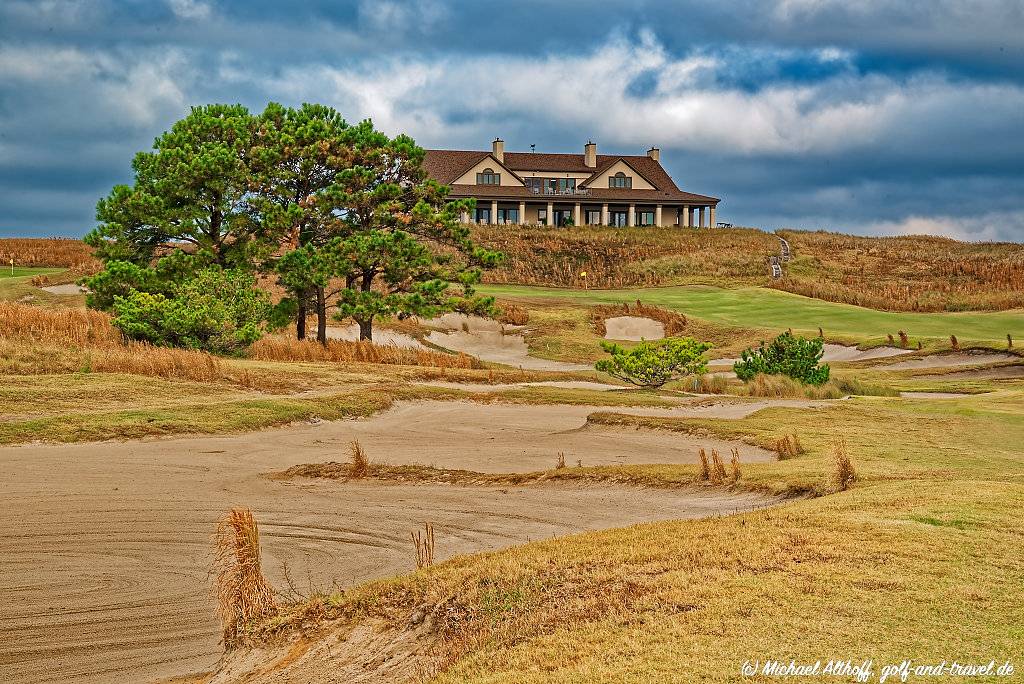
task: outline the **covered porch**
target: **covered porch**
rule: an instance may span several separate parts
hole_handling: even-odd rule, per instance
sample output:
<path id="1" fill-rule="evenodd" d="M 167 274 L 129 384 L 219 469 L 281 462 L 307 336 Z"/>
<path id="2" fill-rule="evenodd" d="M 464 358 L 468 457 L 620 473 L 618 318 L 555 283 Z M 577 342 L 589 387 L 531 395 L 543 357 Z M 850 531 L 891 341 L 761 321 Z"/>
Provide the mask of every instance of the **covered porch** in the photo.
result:
<path id="1" fill-rule="evenodd" d="M 669 227 L 712 227 L 716 225 L 715 213 L 716 204 L 665 203 L 661 204 L 581 201 L 571 202 L 552 200 L 542 202 L 530 201 L 478 200 L 474 214 L 463 212 L 462 222 L 492 225 L 539 225 L 578 226 L 585 225 L 627 227 L 640 226 Z"/>

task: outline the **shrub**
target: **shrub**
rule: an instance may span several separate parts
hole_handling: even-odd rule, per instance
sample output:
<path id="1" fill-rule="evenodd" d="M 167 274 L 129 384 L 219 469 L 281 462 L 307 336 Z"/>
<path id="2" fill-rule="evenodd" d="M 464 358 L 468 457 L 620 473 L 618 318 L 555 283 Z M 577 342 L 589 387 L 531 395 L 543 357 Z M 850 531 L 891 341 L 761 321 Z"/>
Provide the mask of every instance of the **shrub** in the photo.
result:
<path id="1" fill-rule="evenodd" d="M 207 268 L 176 286 L 172 296 L 134 290 L 125 295 L 114 295 L 114 323 L 127 337 L 160 346 L 173 346 L 229 354 L 236 353 L 250 345 L 261 337 L 272 309 L 267 294 L 255 288 L 255 278 L 247 272 Z"/>
<path id="2" fill-rule="evenodd" d="M 612 358 L 597 361 L 595 368 L 612 376 L 642 387 L 660 387 L 669 381 L 688 375 L 703 374 L 707 369 L 707 363 L 703 356 L 704 352 L 711 348 L 710 344 L 687 337 L 669 338 L 654 342 L 640 342 L 631 351 L 610 342 L 602 342 L 602 347 Z"/>
<path id="3" fill-rule="evenodd" d="M 823 355 L 823 342 L 821 338 L 806 339 L 787 332 L 778 336 L 769 344 L 762 343 L 757 349 L 747 349 L 742 352 L 740 361 L 734 364 L 734 371 L 740 380 L 749 381 L 760 373 L 770 375 L 784 375 L 804 383 L 820 386 L 829 380 L 829 365 L 818 363 Z"/>

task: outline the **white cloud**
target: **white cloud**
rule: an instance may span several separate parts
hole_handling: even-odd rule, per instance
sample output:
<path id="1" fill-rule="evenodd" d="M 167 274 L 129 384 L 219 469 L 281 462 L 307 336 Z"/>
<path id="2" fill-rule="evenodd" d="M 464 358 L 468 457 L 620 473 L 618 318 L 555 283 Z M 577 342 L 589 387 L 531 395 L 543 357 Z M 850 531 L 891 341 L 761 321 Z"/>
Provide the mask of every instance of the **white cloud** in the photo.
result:
<path id="1" fill-rule="evenodd" d="M 320 65 L 290 66 L 272 78 L 247 73 L 235 63 L 230 75 L 283 99 L 328 101 L 353 117 L 371 116 L 382 129 L 436 138 L 442 129 L 449 140 L 489 139 L 499 121 L 539 122 L 581 132 L 580 137 L 593 137 L 600 142 L 634 146 L 651 144 L 731 155 L 777 155 L 828 154 L 875 147 L 904 137 L 913 138 L 944 118 L 984 120 L 986 102 L 1003 111 L 1024 111 L 1024 89 L 1014 85 L 955 84 L 937 73 L 906 79 L 846 72 L 815 83 L 782 82 L 754 91 L 719 85 L 714 76 L 728 66 L 708 55 L 673 57 L 649 34 L 642 34 L 639 41 L 613 40 L 591 53 L 580 55 L 438 57 L 425 60 L 393 58 L 347 67 Z M 637 78 L 653 78 L 653 91 L 643 97 L 632 96 L 630 86 Z M 845 58 L 841 51 L 826 50 L 819 56 L 823 61 Z M 447 114 L 458 113 L 467 123 L 446 123 Z"/>
<path id="2" fill-rule="evenodd" d="M 1020 211 L 993 212 L 975 216 L 951 216 L 947 215 L 927 216 L 909 216 L 899 220 L 878 222 L 857 227 L 868 235 L 935 235 L 974 242 L 1009 240 L 1024 234 L 1024 210 Z"/>
<path id="3" fill-rule="evenodd" d="M 168 4 L 175 15 L 180 19 L 187 20 L 201 21 L 209 18 L 212 10 L 210 4 L 201 0 L 168 0 Z"/>

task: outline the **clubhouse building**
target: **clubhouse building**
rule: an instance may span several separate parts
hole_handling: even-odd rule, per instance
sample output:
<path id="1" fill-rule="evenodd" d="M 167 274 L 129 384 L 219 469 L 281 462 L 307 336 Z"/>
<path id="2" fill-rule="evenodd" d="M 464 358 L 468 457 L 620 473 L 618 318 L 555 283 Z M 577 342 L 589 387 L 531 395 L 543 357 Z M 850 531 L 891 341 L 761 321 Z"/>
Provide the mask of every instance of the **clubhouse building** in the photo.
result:
<path id="1" fill-rule="evenodd" d="M 452 188 L 451 197 L 456 199 L 473 198 L 477 199 L 475 216 L 463 215 L 463 221 L 487 224 L 514 224 L 693 227 L 714 227 L 718 198 L 681 191 L 662 166 L 658 148 L 652 148 L 643 156 L 598 154 L 596 144 L 588 141 L 582 154 L 505 152 L 503 140 L 496 138 L 490 151 L 426 150 L 424 167 L 430 177 Z"/>

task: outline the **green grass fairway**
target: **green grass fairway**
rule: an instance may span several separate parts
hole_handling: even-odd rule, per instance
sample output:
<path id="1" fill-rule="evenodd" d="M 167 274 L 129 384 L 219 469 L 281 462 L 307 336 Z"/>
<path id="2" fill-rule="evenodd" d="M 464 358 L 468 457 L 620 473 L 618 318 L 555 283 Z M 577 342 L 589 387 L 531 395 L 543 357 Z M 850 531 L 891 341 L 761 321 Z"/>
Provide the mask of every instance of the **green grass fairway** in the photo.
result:
<path id="1" fill-rule="evenodd" d="M 579 290 L 516 286 L 485 285 L 478 288 L 482 293 L 502 297 L 525 298 L 554 298 L 589 304 L 641 301 L 683 312 L 688 315 L 716 322 L 738 326 L 782 330 L 787 328 L 816 333 L 820 326 L 828 336 L 846 336 L 862 340 L 879 339 L 904 329 L 912 338 L 922 337 L 945 338 L 954 334 L 963 342 L 995 343 L 1005 347 L 1007 332 L 1024 342 L 1024 311 L 944 313 L 887 312 L 813 299 L 776 290 L 754 287 L 729 289 L 706 286 L 687 286 L 625 290 Z"/>
<path id="2" fill-rule="evenodd" d="M 15 266 L 12 275 L 12 270 L 10 266 L 3 263 L 0 267 L 0 278 L 5 278 L 32 277 L 38 275 L 58 273 L 66 269 L 56 268 L 41 268 L 23 267 Z"/>

